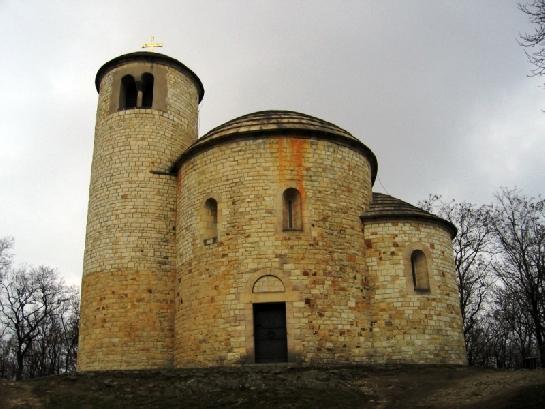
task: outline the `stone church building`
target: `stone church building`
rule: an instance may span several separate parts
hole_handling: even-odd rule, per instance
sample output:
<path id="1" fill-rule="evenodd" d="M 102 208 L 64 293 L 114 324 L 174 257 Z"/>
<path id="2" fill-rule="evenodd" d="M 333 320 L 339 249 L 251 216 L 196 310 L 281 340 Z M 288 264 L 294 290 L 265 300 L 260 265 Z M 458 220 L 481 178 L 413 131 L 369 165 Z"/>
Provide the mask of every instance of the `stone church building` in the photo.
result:
<path id="1" fill-rule="evenodd" d="M 158 53 L 138 52 L 117 57 L 101 66 L 96 76 L 96 87 L 99 92 L 90 187 L 83 279 L 78 367 L 79 371 L 229 365 L 278 362 L 309 364 L 355 363 L 466 363 L 451 241 L 457 231 L 451 223 L 393 197 L 372 191 L 378 168 L 376 156 L 364 143 L 340 127 L 313 116 L 289 111 L 265 111 L 248 114 L 224 123 L 198 139 L 198 106 L 205 92 L 198 76 L 178 60 Z"/>

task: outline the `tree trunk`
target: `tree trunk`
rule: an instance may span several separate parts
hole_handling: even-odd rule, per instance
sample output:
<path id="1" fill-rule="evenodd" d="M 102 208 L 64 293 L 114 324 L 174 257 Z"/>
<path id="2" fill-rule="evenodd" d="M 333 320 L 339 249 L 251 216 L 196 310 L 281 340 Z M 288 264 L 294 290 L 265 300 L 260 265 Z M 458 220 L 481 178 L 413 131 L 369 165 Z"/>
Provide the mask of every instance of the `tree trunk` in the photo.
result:
<path id="1" fill-rule="evenodd" d="M 16 355 L 17 361 L 16 376 L 16 380 L 20 380 L 22 379 L 23 367 L 23 360 L 24 362 L 22 351 L 18 350 Z"/>
<path id="2" fill-rule="evenodd" d="M 538 353 L 541 367 L 545 368 L 545 343 L 543 337 L 543 326 L 540 315 L 541 315 L 537 299 L 539 298 L 539 292 L 536 297 L 532 297 L 531 304 L 531 314 L 535 329 L 535 334 Z"/>
<path id="3" fill-rule="evenodd" d="M 541 334 L 536 331 L 536 340 L 539 358 L 540 364 L 542 368 L 545 368 L 545 345 L 542 338 Z"/>

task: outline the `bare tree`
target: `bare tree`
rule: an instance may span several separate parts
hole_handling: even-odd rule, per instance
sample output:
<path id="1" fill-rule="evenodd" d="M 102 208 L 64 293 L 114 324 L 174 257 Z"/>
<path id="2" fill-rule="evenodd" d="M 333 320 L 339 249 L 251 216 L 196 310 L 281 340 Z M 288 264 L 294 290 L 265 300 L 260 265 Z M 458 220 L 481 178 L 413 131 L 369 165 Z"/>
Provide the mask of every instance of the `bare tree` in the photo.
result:
<path id="1" fill-rule="evenodd" d="M 496 287 L 490 297 L 492 302 L 479 316 L 478 320 L 469 335 L 472 351 L 473 365 L 478 366 L 505 368 L 516 368 L 522 366 L 524 359 L 533 348 L 533 335 L 529 329 L 527 317 L 517 300 L 501 287 Z"/>
<path id="2" fill-rule="evenodd" d="M 0 238 L 0 284 L 2 283 L 5 276 L 10 269 L 12 264 L 12 255 L 10 251 L 13 245 L 13 240 L 4 236 L 3 238 Z M 0 319 L 0 377 L 3 377 L 7 370 L 8 349 L 9 349 L 8 343 L 4 336 L 7 328 L 3 325 Z"/>
<path id="3" fill-rule="evenodd" d="M 526 3 L 519 3 L 519 9 L 529 17 L 530 22 L 534 24 L 535 28 L 533 32 L 519 35 L 521 39 L 520 44 L 526 48 L 525 52 L 530 63 L 535 67 L 531 72 L 531 76 L 541 76 L 545 74 L 545 0 L 532 0 Z"/>
<path id="4" fill-rule="evenodd" d="M 12 262 L 12 255 L 10 251 L 13 245 L 13 240 L 9 238 L 5 237 L 0 239 L 0 282 L 4 276 L 11 266 Z"/>
<path id="5" fill-rule="evenodd" d="M 11 252 L 13 240 L 9 238 L 0 238 L 0 378 L 40 376 L 75 371 L 78 340 L 79 316 L 79 289 L 66 286 L 53 269 L 46 267 L 14 269 L 13 264 L 13 256 Z"/>
<path id="6" fill-rule="evenodd" d="M 545 367 L 545 200 L 528 197 L 515 190 L 502 189 L 496 197 L 496 202 L 491 219 L 491 223 L 498 253 L 494 266 L 495 274 L 501 281 L 512 302 L 518 303 L 521 311 L 515 315 L 527 314 L 535 340 L 540 358 L 541 366 Z"/>
<path id="7" fill-rule="evenodd" d="M 473 364 L 473 350 L 475 338 L 472 333 L 485 306 L 485 302 L 491 285 L 490 280 L 490 255 L 492 234 L 489 226 L 490 212 L 489 206 L 477 206 L 469 202 L 444 201 L 437 195 L 430 195 L 428 199 L 419 203 L 422 208 L 438 215 L 454 224 L 457 228 L 457 234 L 453 241 L 454 257 L 462 318 L 465 343 L 469 363 Z"/>
<path id="8" fill-rule="evenodd" d="M 13 342 L 9 339 L 4 338 L 0 338 L 0 378 L 7 378 L 13 373 L 15 369 L 14 364 L 13 353 L 14 349 L 13 346 Z"/>
<path id="9" fill-rule="evenodd" d="M 505 317 L 505 321 L 511 323 L 510 329 L 512 334 L 513 345 L 513 349 L 518 352 L 519 361 L 516 366 L 522 366 L 524 358 L 535 354 L 535 341 L 532 329 L 532 319 L 530 314 L 524 308 L 524 304 L 518 297 L 518 293 L 510 294 L 507 289 L 503 289 L 498 294 L 498 300 L 501 300 Z"/>
<path id="10" fill-rule="evenodd" d="M 47 320 L 61 309 L 66 296 L 64 286 L 53 269 L 44 266 L 33 269 L 26 269 L 10 270 L 0 286 L 0 321 L 13 336 L 16 353 L 16 379 L 21 379 L 24 368 L 24 362 L 35 341 L 40 334 L 40 329 Z"/>
<path id="11" fill-rule="evenodd" d="M 68 301 L 65 304 L 65 310 L 63 314 L 60 314 L 60 320 L 64 354 L 64 372 L 70 372 L 75 370 L 76 364 L 79 336 L 80 310 L 80 297 L 79 290 L 74 287 L 69 289 Z"/>

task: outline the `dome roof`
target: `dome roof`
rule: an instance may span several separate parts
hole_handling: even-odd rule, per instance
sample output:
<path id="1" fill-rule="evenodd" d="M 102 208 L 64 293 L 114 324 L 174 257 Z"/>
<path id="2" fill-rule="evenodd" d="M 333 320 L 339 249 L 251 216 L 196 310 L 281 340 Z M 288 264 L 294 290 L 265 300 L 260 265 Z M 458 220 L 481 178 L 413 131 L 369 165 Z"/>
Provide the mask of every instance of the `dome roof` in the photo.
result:
<path id="1" fill-rule="evenodd" d="M 233 119 L 212 129 L 203 136 L 200 141 L 211 138 L 215 138 L 236 133 L 242 133 L 260 131 L 283 130 L 310 130 L 328 133 L 346 137 L 357 140 L 347 131 L 331 123 L 316 117 L 301 113 L 292 111 L 271 110 L 267 111 L 260 111 L 244 115 Z"/>
<path id="2" fill-rule="evenodd" d="M 373 192 L 371 202 L 369 208 L 361 217 L 364 221 L 370 220 L 387 219 L 402 219 L 425 220 L 440 224 L 448 230 L 452 239 L 457 235 L 457 228 L 450 222 L 413 205 L 391 196 L 383 193 Z"/>
<path id="3" fill-rule="evenodd" d="M 373 152 L 358 139 L 345 130 L 331 123 L 316 117 L 293 111 L 270 110 L 268 111 L 260 111 L 244 115 L 233 119 L 212 129 L 190 146 L 173 165 L 172 170 L 175 171 L 184 159 L 212 144 L 224 142 L 234 139 L 253 137 L 263 137 L 273 135 L 295 133 L 302 137 L 320 137 L 326 139 L 331 139 L 353 147 L 362 152 L 370 160 L 372 181 L 374 183 L 378 167 L 377 161 Z"/>

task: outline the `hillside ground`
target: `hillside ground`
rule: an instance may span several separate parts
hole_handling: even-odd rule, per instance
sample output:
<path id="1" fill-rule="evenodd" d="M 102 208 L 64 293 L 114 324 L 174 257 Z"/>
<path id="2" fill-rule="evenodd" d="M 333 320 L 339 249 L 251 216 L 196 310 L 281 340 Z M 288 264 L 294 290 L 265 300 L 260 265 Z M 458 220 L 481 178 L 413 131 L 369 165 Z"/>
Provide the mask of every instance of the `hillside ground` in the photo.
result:
<path id="1" fill-rule="evenodd" d="M 66 409 L 177 408 L 361 408 L 402 409 L 414 408 L 443 409 L 541 409 L 545 408 L 545 370 L 495 370 L 446 366 L 317 367 L 279 366 L 248 366 L 250 367 L 142 371 L 100 372 L 44 377 L 17 382 L 5 380 L 0 381 L 0 409 L 44 408 Z"/>

